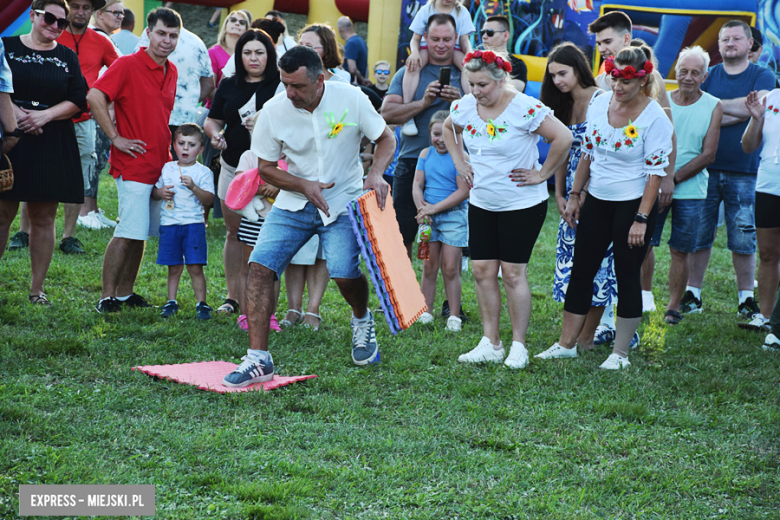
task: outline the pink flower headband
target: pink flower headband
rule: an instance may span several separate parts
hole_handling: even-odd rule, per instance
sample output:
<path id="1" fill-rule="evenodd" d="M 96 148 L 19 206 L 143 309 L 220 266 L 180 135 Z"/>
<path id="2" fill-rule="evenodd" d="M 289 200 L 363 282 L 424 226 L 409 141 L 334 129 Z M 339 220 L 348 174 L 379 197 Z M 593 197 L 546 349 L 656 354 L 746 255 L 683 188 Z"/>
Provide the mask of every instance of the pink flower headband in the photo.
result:
<path id="1" fill-rule="evenodd" d="M 465 56 L 464 63 L 467 63 L 473 59 L 479 59 L 487 64 L 495 63 L 499 69 L 506 71 L 508 73 L 512 71 L 512 66 L 510 62 L 497 55 L 491 51 L 484 51 L 479 50 L 469 53 Z"/>
<path id="2" fill-rule="evenodd" d="M 637 71 L 633 66 L 629 65 L 620 70 L 614 63 L 614 57 L 609 57 L 605 62 L 605 72 L 615 78 L 621 78 L 628 79 L 641 78 L 648 74 L 652 73 L 654 69 L 652 62 L 650 60 L 646 60 L 643 66 L 642 70 Z"/>

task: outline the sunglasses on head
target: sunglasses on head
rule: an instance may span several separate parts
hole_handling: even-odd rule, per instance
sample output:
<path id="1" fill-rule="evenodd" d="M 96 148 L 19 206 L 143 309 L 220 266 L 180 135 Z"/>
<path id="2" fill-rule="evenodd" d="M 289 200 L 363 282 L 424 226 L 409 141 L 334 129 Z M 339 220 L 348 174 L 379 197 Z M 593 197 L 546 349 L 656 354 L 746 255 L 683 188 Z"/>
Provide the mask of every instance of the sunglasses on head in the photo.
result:
<path id="1" fill-rule="evenodd" d="M 228 19 L 229 24 L 230 23 L 238 23 L 242 25 L 247 25 L 247 24 L 246 20 L 232 17 Z"/>
<path id="2" fill-rule="evenodd" d="M 58 18 L 52 13 L 37 9 L 33 11 L 44 16 L 44 23 L 51 26 L 56 25 L 58 29 L 62 30 L 66 29 L 69 25 L 69 21 L 65 18 Z"/>
<path id="3" fill-rule="evenodd" d="M 388 75 L 390 74 L 390 70 L 386 70 L 378 69 L 379 70 L 375 70 L 375 74 L 384 74 Z"/>
<path id="4" fill-rule="evenodd" d="M 492 37 L 497 33 L 504 32 L 508 32 L 504 30 L 498 30 L 486 29 L 481 31 L 480 30 L 480 34 L 483 38 L 485 36 Z"/>

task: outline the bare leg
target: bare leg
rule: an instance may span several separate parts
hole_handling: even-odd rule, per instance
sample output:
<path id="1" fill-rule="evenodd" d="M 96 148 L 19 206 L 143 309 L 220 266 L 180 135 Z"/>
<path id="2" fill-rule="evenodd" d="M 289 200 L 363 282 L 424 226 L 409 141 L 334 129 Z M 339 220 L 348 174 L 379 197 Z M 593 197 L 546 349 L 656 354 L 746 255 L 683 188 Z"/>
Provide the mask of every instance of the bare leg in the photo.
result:
<path id="1" fill-rule="evenodd" d="M 628 353 L 631 341 L 641 321 L 641 318 L 624 318 L 616 317 L 616 338 L 613 347 L 613 353 L 624 357 L 628 357 Z"/>
<path id="2" fill-rule="evenodd" d="M 576 344 L 577 337 L 580 335 L 588 315 L 579 315 L 564 311 L 562 330 L 558 343 L 562 347 L 569 349 L 573 348 Z"/>
<path id="3" fill-rule="evenodd" d="M 239 289 L 238 289 L 242 258 L 242 251 L 241 244 L 237 238 L 238 230 L 242 216 L 228 208 L 224 201 L 219 200 L 222 206 L 224 220 L 227 233 L 223 253 L 223 263 L 227 288 L 227 299 L 238 300 L 239 296 Z"/>
<path id="4" fill-rule="evenodd" d="M 180 279 L 184 269 L 184 265 L 168 265 L 167 290 L 167 300 L 176 300 Z"/>
<path id="5" fill-rule="evenodd" d="M 78 217 L 82 207 L 82 204 L 63 204 L 64 209 L 63 238 L 73 237 Z"/>
<path id="6" fill-rule="evenodd" d="M 143 258 L 145 249 L 145 241 L 135 240 L 131 240 L 127 250 L 126 259 L 117 284 L 117 296 L 122 297 L 132 295 L 134 291 L 134 285 L 138 275 Z"/>
<path id="7" fill-rule="evenodd" d="M 705 275 L 711 256 L 711 249 L 705 249 L 692 253 L 689 259 L 689 275 L 687 285 L 698 288 L 702 288 Z"/>
<path id="8" fill-rule="evenodd" d="M 19 206 L 19 202 L 0 200 L 0 257 L 1 259 L 7 246 L 10 234 L 10 227 L 18 211 Z"/>
<path id="9" fill-rule="evenodd" d="M 407 255 L 412 263 L 413 261 L 413 243 L 411 242 L 409 243 L 404 243 L 404 245 L 406 249 Z"/>
<path id="10" fill-rule="evenodd" d="M 513 341 L 521 342 L 524 346 L 526 342 L 527 331 L 530 320 L 531 308 L 531 293 L 527 278 L 527 264 L 518 264 L 505 262 L 501 262 L 501 267 L 503 276 L 504 288 L 506 295 L 509 314 L 513 332 Z"/>
<path id="11" fill-rule="evenodd" d="M 257 263 L 250 263 L 246 289 L 247 312 L 250 349 L 268 351 L 268 340 L 270 319 L 274 306 L 274 282 L 275 272 Z"/>
<path id="12" fill-rule="evenodd" d="M 361 273 L 360 277 L 354 279 L 334 278 L 334 281 L 339 288 L 342 295 L 351 308 L 355 317 L 359 319 L 365 317 L 368 310 L 368 305 L 369 289 L 367 280 L 364 274 Z"/>
<path id="13" fill-rule="evenodd" d="M 239 306 L 246 311 L 246 287 L 249 268 L 248 260 L 254 248 L 241 242 L 243 258 L 239 275 L 238 291 L 239 299 Z"/>
<path id="14" fill-rule="evenodd" d="M 316 259 L 314 266 L 308 266 L 306 273 L 306 277 L 308 289 L 308 295 L 307 312 L 320 315 L 320 305 L 329 281 L 329 273 L 327 267 L 326 259 Z M 315 327 L 319 327 L 319 320 L 311 316 L 304 316 L 303 324 Z"/>
<path id="15" fill-rule="evenodd" d="M 654 246 L 649 246 L 647 253 L 641 268 L 641 287 L 643 291 L 652 291 L 652 286 L 655 264 Z"/>
<path id="16" fill-rule="evenodd" d="M 30 225 L 27 213 L 27 202 L 21 202 L 20 225 L 20 231 L 29 234 L 30 232 Z"/>
<path id="17" fill-rule="evenodd" d="M 300 311 L 303 307 L 303 295 L 306 277 L 306 270 L 307 266 L 301 265 L 289 264 L 285 271 L 285 281 L 288 304 L 288 309 L 292 309 Z M 299 314 L 288 312 L 284 319 L 294 324 L 300 318 Z"/>
<path id="18" fill-rule="evenodd" d="M 80 216 L 86 216 L 90 212 L 95 211 L 96 213 L 98 208 L 97 203 L 97 199 L 92 197 L 84 196 L 84 204 L 82 204 L 79 213 Z"/>
<path id="19" fill-rule="evenodd" d="M 580 350 L 583 351 L 592 350 L 594 347 L 595 332 L 601 321 L 601 318 L 605 310 L 605 306 L 591 306 L 578 337 L 577 338 L 577 344 Z"/>
<path id="20" fill-rule="evenodd" d="M 140 263 L 135 252 L 140 244 L 141 254 L 141 260 L 143 255 L 144 242 L 130 239 L 113 237 L 109 243 L 105 250 L 102 274 L 102 280 L 103 286 L 101 298 L 116 297 L 119 289 L 126 290 L 126 286 L 119 287 L 120 283 L 123 279 L 124 272 L 128 270 L 132 271 L 132 267 L 128 268 L 125 264 L 130 263 L 135 264 L 135 272 L 137 274 Z M 122 297 L 132 293 L 132 283 L 131 283 L 129 292 L 121 292 Z"/>
<path id="21" fill-rule="evenodd" d="M 757 238 L 759 251 L 760 261 L 758 272 L 758 286 L 759 304 L 764 317 L 769 318 L 773 311 L 775 303 L 775 298 L 780 280 L 780 228 L 757 228 Z"/>
<path id="22" fill-rule="evenodd" d="M 45 277 L 51 262 L 55 243 L 55 220 L 58 202 L 29 202 L 27 206 L 30 229 L 30 252 L 32 276 L 30 294 L 42 294 Z"/>
<path id="23" fill-rule="evenodd" d="M 501 295 L 497 276 L 500 263 L 500 260 L 473 260 L 472 265 L 476 288 L 476 293 L 483 326 L 483 335 L 489 339 L 494 346 L 500 344 L 499 324 L 501 308 Z"/>
<path id="24" fill-rule="evenodd" d="M 753 291 L 755 284 L 754 285 L 756 269 L 756 254 L 745 255 L 734 253 L 732 253 L 732 258 L 737 280 L 737 287 L 739 291 Z"/>
<path id="25" fill-rule="evenodd" d="M 463 248 L 450 246 L 446 244 L 442 244 L 441 257 L 441 270 L 444 283 L 445 294 L 452 310 L 452 315 L 457 316 L 461 307 L 462 291 L 461 276 L 462 254 Z"/>
<path id="26" fill-rule="evenodd" d="M 669 246 L 671 258 L 669 273 L 669 284 L 670 298 L 667 310 L 679 311 L 681 301 L 684 294 L 689 277 L 689 261 L 690 254 L 680 252 Z"/>
<path id="27" fill-rule="evenodd" d="M 430 242 L 429 259 L 424 261 L 421 282 L 421 290 L 425 299 L 429 314 L 434 308 L 438 276 L 441 260 L 441 253 L 443 248 L 442 243 L 438 242 Z M 455 307 L 456 310 L 460 307 Z"/>
<path id="28" fill-rule="evenodd" d="M 207 293 L 207 285 L 203 267 L 203 265 L 197 264 L 188 264 L 186 267 L 190 276 L 195 296 L 198 303 L 206 301 Z"/>

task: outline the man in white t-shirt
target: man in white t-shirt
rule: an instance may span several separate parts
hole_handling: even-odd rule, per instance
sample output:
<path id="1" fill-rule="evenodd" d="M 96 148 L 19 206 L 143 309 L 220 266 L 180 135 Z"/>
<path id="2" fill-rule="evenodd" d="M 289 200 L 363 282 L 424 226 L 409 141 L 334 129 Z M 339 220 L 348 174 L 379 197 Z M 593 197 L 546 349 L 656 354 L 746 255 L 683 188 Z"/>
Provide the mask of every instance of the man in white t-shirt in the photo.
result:
<path id="1" fill-rule="evenodd" d="M 280 59 L 281 79 L 287 93 L 277 95 L 265 104 L 256 124 L 251 149 L 258 157 L 260 174 L 265 181 L 282 189 L 268 214 L 250 258 L 246 294 L 250 349 L 237 369 L 224 378 L 225 386 L 240 387 L 273 379 L 273 362 L 268 350 L 269 323 L 273 307 L 273 283 L 285 269 L 297 251 L 314 235 L 318 235 L 324 250 L 328 271 L 352 310 L 352 359 L 356 365 L 366 365 L 380 360 L 373 316 L 367 307 L 369 290 L 366 278 L 359 269 L 360 250 L 347 213 L 347 204 L 367 189 L 376 189 L 379 206 L 383 208 L 389 187 L 381 176 L 393 158 L 396 145 L 395 138 L 366 96 L 359 90 L 345 83 L 325 81 L 322 62 L 316 51 L 304 46 L 296 46 Z M 374 162 L 365 181 L 359 156 L 362 135 L 376 142 Z M 286 157 L 290 173 L 278 168 L 277 163 L 282 154 Z"/>

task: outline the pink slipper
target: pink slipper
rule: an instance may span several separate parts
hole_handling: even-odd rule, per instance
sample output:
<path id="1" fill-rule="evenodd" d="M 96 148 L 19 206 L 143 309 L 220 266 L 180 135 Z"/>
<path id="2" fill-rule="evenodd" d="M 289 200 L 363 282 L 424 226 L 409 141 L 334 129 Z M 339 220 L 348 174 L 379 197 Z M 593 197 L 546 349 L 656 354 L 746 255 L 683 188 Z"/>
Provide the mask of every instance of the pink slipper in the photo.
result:
<path id="1" fill-rule="evenodd" d="M 270 319 L 270 329 L 277 332 L 281 332 L 281 329 L 278 322 L 276 317 L 273 313 Z"/>
<path id="2" fill-rule="evenodd" d="M 247 317 L 244 313 L 238 317 L 237 322 L 238 327 L 245 331 L 248 331 L 248 322 Z"/>

